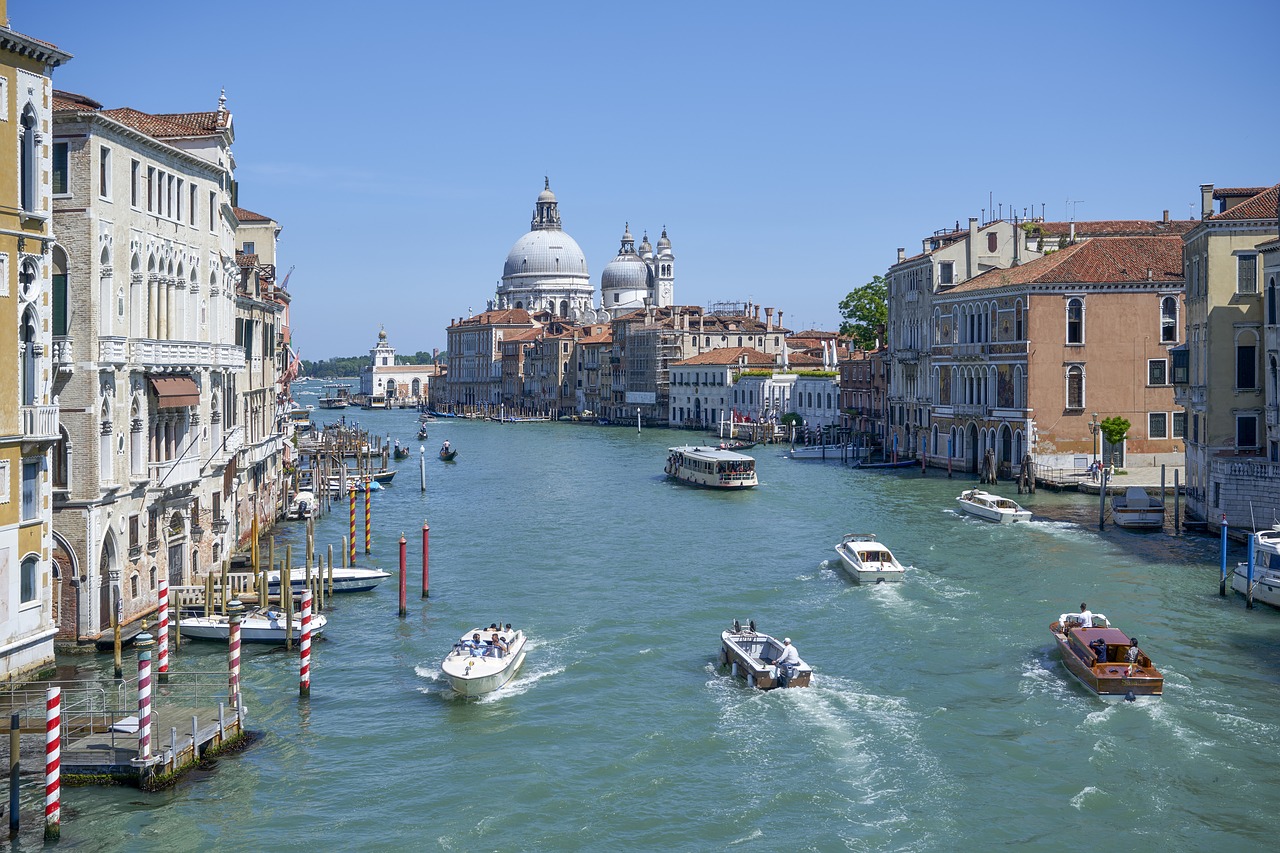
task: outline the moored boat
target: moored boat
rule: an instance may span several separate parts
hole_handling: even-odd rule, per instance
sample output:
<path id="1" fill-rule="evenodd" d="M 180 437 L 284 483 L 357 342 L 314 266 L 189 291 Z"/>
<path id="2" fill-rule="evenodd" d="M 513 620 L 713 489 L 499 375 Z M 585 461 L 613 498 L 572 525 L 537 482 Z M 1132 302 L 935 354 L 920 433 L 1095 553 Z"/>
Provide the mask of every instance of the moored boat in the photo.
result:
<path id="1" fill-rule="evenodd" d="M 888 548 L 877 540 L 874 534 L 864 534 L 853 533 L 845 535 L 835 549 L 847 574 L 860 583 L 880 583 L 888 581 L 901 581 L 905 569 L 892 554 Z"/>
<path id="2" fill-rule="evenodd" d="M 1234 591 L 1275 607 L 1280 607 L 1280 524 L 1270 529 L 1255 532 L 1251 536 L 1254 555 L 1254 561 L 1251 585 L 1248 562 L 1241 563 L 1235 568 L 1232 579 L 1232 587 Z"/>
<path id="3" fill-rule="evenodd" d="M 814 459 L 839 460 L 850 451 L 849 445 L 837 444 L 791 446 L 788 455 L 793 459 L 799 459 L 810 460 Z"/>
<path id="4" fill-rule="evenodd" d="M 664 471 L 668 476 L 687 484 L 718 489 L 739 489 L 755 487 L 758 483 L 755 468 L 756 459 L 747 455 L 711 447 L 679 446 L 669 448 L 669 455 Z"/>
<path id="5" fill-rule="evenodd" d="M 285 614 L 278 607 L 265 610 L 252 610 L 245 613 L 241 619 L 240 628 L 241 641 L 247 643 L 269 643 L 284 644 L 286 635 Z M 183 639 L 200 639 L 227 642 L 230 634 L 229 617 L 225 615 L 213 614 L 207 616 L 187 616 L 176 620 Z M 311 632 L 313 636 L 320 634 L 328 622 L 324 614 L 313 614 L 311 622 Z M 300 615 L 294 614 L 290 632 L 295 643 L 301 638 Z"/>
<path id="6" fill-rule="evenodd" d="M 392 576 L 388 572 L 371 568 L 345 567 L 335 567 L 331 570 L 318 566 L 311 573 L 312 578 L 319 577 L 327 583 L 331 573 L 334 593 L 351 593 L 373 590 L 379 583 Z M 308 574 L 305 567 L 294 567 L 290 571 L 291 587 L 294 592 L 300 592 L 307 588 Z M 271 571 L 267 575 L 268 595 L 279 595 L 281 571 Z"/>
<path id="7" fill-rule="evenodd" d="M 441 669 L 453 690 L 464 696 L 479 696 L 496 690 L 508 682 L 517 674 L 526 657 L 526 639 L 522 629 L 513 630 L 509 624 L 503 627 L 492 624 L 489 628 L 475 628 L 463 634 L 442 662 Z M 496 633 L 499 642 L 493 641 Z"/>
<path id="8" fill-rule="evenodd" d="M 307 519 L 316 514 L 318 504 L 314 492 L 305 490 L 296 493 L 285 513 L 285 518 L 289 520 Z"/>
<path id="9" fill-rule="evenodd" d="M 788 637 L 780 641 L 769 635 L 757 632 L 753 620 L 744 628 L 736 619 L 730 629 L 722 632 L 722 646 L 719 658 L 721 665 L 729 666 L 733 676 L 745 678 L 749 686 L 764 690 L 779 688 L 796 688 L 811 686 L 812 668 L 796 655 L 792 665 L 780 667 L 775 663 L 791 645 Z"/>
<path id="10" fill-rule="evenodd" d="M 1164 522 L 1164 501 L 1151 496 L 1143 487 L 1131 486 L 1126 488 L 1124 493 L 1112 496 L 1112 518 L 1116 525 L 1128 529 L 1162 530 Z"/>
<path id="11" fill-rule="evenodd" d="M 1132 700 L 1139 696 L 1157 696 L 1162 694 L 1163 676 L 1131 637 L 1113 626 L 1100 614 L 1092 614 L 1092 627 L 1079 627 L 1077 614 L 1065 614 L 1049 625 L 1067 668 L 1082 684 L 1104 700 Z"/>
<path id="12" fill-rule="evenodd" d="M 1012 500 L 978 489 L 969 489 L 956 498 L 961 510 L 982 519 L 998 523 L 1029 522 L 1032 514 Z"/>

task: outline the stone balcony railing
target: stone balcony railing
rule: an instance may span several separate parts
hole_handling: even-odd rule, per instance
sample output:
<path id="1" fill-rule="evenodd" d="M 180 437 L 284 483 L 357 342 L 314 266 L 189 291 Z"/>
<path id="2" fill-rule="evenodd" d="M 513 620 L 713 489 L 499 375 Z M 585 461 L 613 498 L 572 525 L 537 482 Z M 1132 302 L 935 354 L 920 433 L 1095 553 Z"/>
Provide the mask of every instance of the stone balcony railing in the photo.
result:
<path id="1" fill-rule="evenodd" d="M 177 460 L 150 463 L 151 478 L 156 487 L 166 489 L 188 484 L 198 481 L 201 477 L 201 464 L 198 454 L 190 452 L 184 457 Z"/>
<path id="2" fill-rule="evenodd" d="M 59 410 L 57 406 L 47 405 L 25 405 L 21 407 L 22 433 L 25 440 L 57 440 L 59 436 Z"/>
<path id="3" fill-rule="evenodd" d="M 127 339 L 123 337 L 101 336 L 99 340 L 99 355 L 98 359 L 99 363 L 122 365 L 127 362 Z"/>
<path id="4" fill-rule="evenodd" d="M 99 338 L 99 362 L 122 365 L 128 362 L 140 368 L 175 368 L 224 367 L 234 370 L 242 370 L 245 364 L 243 348 L 229 344 L 194 341 L 160 340 L 104 336 Z"/>

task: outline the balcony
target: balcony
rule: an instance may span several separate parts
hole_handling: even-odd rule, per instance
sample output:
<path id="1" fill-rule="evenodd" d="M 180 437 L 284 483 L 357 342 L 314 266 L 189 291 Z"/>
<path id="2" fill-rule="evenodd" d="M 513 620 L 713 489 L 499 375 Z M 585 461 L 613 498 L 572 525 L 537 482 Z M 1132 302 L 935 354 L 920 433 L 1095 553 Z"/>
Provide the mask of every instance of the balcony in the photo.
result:
<path id="1" fill-rule="evenodd" d="M 73 342 L 71 338 L 66 336 L 54 336 L 52 343 L 52 360 L 55 370 L 60 374 L 68 375 L 74 372 L 73 347 Z"/>
<path id="2" fill-rule="evenodd" d="M 111 364 L 123 367 L 127 360 L 127 342 L 125 337 L 119 337 L 101 336 L 99 340 L 99 354 L 98 361 L 103 364 Z"/>
<path id="3" fill-rule="evenodd" d="M 168 489 L 197 482 L 201 479 L 201 464 L 198 455 L 193 452 L 189 452 L 186 456 L 180 459 L 164 462 L 150 463 L 151 478 L 157 488 Z"/>
<path id="4" fill-rule="evenodd" d="M 21 407 L 22 432 L 24 439 L 31 441 L 56 441 L 59 437 L 59 411 L 57 406 L 47 405 L 30 405 Z"/>
<path id="5" fill-rule="evenodd" d="M 1265 414 L 1266 420 L 1266 426 L 1270 429 L 1280 426 L 1280 404 L 1274 404 L 1266 408 Z"/>

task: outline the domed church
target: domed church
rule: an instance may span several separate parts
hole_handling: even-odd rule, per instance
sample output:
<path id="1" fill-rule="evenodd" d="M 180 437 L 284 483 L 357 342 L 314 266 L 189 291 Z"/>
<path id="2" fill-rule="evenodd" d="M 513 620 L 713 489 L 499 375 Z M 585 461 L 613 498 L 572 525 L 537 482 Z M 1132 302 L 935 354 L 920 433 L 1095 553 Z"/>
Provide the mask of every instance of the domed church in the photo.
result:
<path id="1" fill-rule="evenodd" d="M 672 305 L 674 278 L 674 257 L 664 228 L 656 254 L 645 236 L 638 254 L 629 228 L 625 228 L 619 253 L 607 266 L 601 278 L 601 307 L 597 309 L 594 303 L 594 291 L 583 252 L 575 240 L 562 230 L 557 199 L 545 178 L 544 190 L 538 196 L 529 232 L 518 240 L 508 254 L 492 309 L 524 309 L 532 313 L 542 311 L 579 323 L 607 322 L 611 318 L 643 307 L 646 296 L 655 307 Z"/>

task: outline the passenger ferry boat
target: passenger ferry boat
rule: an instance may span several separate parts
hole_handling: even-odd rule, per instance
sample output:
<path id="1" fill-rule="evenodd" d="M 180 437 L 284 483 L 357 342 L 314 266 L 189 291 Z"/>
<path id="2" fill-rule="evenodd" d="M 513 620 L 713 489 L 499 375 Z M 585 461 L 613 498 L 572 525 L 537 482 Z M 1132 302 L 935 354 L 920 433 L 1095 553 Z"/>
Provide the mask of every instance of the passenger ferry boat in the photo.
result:
<path id="1" fill-rule="evenodd" d="M 664 470 L 668 476 L 691 485 L 720 489 L 741 489 L 755 487 L 758 483 L 755 468 L 755 459 L 747 455 L 711 447 L 679 446 L 669 448 L 669 456 Z"/>
<path id="2" fill-rule="evenodd" d="M 1280 607 L 1280 524 L 1270 529 L 1253 533 L 1254 563 L 1251 588 L 1247 562 L 1238 564 L 1233 573 L 1232 586 L 1234 591 L 1276 607 Z"/>
<path id="3" fill-rule="evenodd" d="M 350 387 L 346 385 L 335 384 L 324 386 L 323 393 L 318 402 L 320 407 L 326 409 L 344 409 L 350 405 Z"/>
<path id="4" fill-rule="evenodd" d="M 1111 626 L 1106 617 L 1099 614 L 1092 614 L 1093 626 L 1086 628 L 1073 624 L 1074 614 L 1065 614 L 1049 625 L 1067 669 L 1086 687 L 1103 699 L 1132 701 L 1138 696 L 1158 696 L 1162 694 L 1163 676 L 1140 649 L 1135 662 L 1129 662 L 1126 657 L 1132 639 L 1122 631 Z"/>

